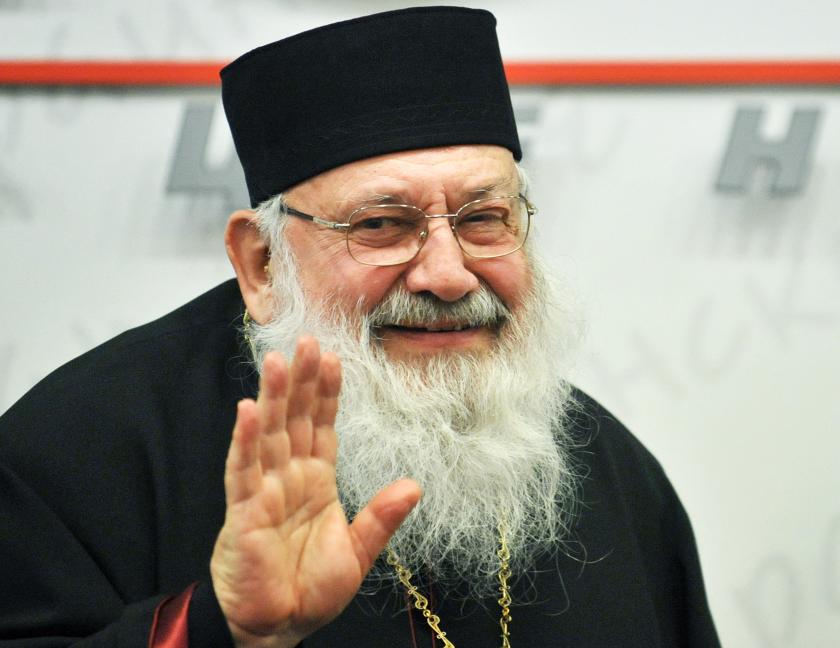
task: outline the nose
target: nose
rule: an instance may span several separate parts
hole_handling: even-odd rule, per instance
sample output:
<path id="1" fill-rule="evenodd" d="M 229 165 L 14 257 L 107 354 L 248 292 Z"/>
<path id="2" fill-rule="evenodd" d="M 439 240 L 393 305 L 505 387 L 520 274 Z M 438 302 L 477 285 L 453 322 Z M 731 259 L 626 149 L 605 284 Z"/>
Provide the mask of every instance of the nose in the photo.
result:
<path id="1" fill-rule="evenodd" d="M 410 263 L 405 275 L 406 288 L 413 293 L 428 292 L 447 302 L 454 302 L 479 288 L 479 278 L 466 267 L 464 254 L 456 239 L 448 219 L 433 220 L 428 222 L 428 233 L 425 243 L 417 255 Z"/>

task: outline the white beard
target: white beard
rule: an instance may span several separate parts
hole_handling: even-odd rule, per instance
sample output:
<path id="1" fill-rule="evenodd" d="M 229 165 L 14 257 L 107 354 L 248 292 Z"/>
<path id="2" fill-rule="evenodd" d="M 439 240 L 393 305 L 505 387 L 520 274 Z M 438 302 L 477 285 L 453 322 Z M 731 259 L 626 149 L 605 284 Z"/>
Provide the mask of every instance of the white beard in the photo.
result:
<path id="1" fill-rule="evenodd" d="M 391 548 L 411 571 L 428 573 L 441 588 L 465 590 L 473 598 L 497 593 L 499 525 L 504 524 L 514 578 L 530 570 L 538 553 L 555 549 L 566 534 L 574 503 L 575 477 L 569 457 L 570 438 L 564 427 L 564 416 L 571 403 L 570 387 L 563 379 L 566 357 L 577 336 L 576 321 L 558 306 L 537 263 L 531 262 L 533 286 L 522 307 L 511 313 L 485 285 L 477 296 L 456 302 L 457 319 L 503 318 L 493 350 L 480 354 L 446 353 L 407 362 L 390 361 L 376 338 L 372 320 L 387 323 L 407 305 L 415 312 L 403 321 L 417 322 L 417 314 L 431 310 L 454 316 L 446 302 L 421 298 L 397 287 L 370 314 L 340 313 L 324 304 L 309 304 L 297 281 L 293 261 L 286 248 L 272 253 L 276 313 L 270 324 L 249 327 L 258 368 L 267 352 L 278 349 L 289 357 L 300 334 L 313 334 L 323 349 L 336 352 L 342 362 L 343 387 L 336 427 L 339 437 L 337 479 L 341 502 L 351 519 L 383 486 L 402 477 L 411 477 L 424 489 L 421 501 L 389 543 Z M 372 572 L 372 581 L 394 581 L 393 571 L 381 560 Z"/>

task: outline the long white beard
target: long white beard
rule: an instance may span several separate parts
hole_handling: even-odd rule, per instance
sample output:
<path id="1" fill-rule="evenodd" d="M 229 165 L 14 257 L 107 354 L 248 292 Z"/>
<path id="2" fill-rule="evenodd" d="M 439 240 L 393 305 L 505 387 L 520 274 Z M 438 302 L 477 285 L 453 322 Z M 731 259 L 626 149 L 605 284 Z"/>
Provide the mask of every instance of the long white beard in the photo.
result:
<path id="1" fill-rule="evenodd" d="M 417 314 L 430 311 L 454 317 L 449 303 L 414 296 L 396 288 L 369 314 L 341 313 L 323 304 L 309 304 L 295 278 L 294 261 L 286 250 L 273 253 L 275 316 L 269 324 L 250 327 L 257 367 L 271 349 L 290 355 L 300 334 L 315 334 L 324 350 L 336 351 L 342 362 L 343 388 L 336 427 L 339 437 L 337 477 L 341 502 L 351 518 L 384 486 L 401 477 L 412 477 L 424 489 L 421 501 L 390 542 L 391 548 L 412 572 L 425 571 L 443 589 L 457 588 L 476 598 L 497 592 L 499 525 L 503 524 L 515 576 L 527 571 L 539 553 L 556 548 L 565 535 L 574 504 L 575 477 L 569 457 L 570 440 L 564 426 L 564 415 L 572 400 L 563 365 L 578 328 L 556 302 L 537 263 L 532 261 L 532 288 L 522 307 L 511 314 L 488 288 L 454 305 L 459 318 L 493 320 L 504 316 L 493 350 L 482 354 L 443 354 L 401 363 L 389 359 L 376 338 L 372 320 L 386 323 L 408 308 L 404 321 L 417 322 Z M 383 563 L 373 568 L 372 580 L 393 581 L 393 572 Z"/>

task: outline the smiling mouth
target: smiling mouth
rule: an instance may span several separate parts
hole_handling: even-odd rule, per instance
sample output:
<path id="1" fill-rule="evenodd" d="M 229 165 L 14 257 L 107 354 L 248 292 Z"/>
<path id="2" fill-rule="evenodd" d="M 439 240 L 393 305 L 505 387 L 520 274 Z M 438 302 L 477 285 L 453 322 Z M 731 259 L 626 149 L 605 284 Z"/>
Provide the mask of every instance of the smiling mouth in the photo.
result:
<path id="1" fill-rule="evenodd" d="M 469 353 L 485 347 L 500 336 L 500 331 L 503 321 L 481 322 L 447 322 L 442 321 L 430 323 L 408 322 L 397 324 L 383 324 L 375 327 L 372 332 L 374 338 L 386 348 L 396 349 L 396 354 L 405 353 L 410 354 L 423 353 L 443 353 L 448 352 Z"/>
<path id="2" fill-rule="evenodd" d="M 441 334 L 464 333 L 474 332 L 483 330 L 498 335 L 506 321 L 505 317 L 489 321 L 458 322 L 452 321 L 442 321 L 426 323 L 412 322 L 380 324 L 375 326 L 374 330 L 379 332 L 379 338 L 383 332 L 387 337 L 387 333 L 424 334 L 437 333 Z"/>
<path id="3" fill-rule="evenodd" d="M 467 323 L 448 324 L 444 324 L 414 325 L 386 325 L 379 328 L 395 331 L 399 331 L 423 333 L 438 333 L 457 332 L 474 329 L 481 328 L 481 325 L 475 325 Z"/>

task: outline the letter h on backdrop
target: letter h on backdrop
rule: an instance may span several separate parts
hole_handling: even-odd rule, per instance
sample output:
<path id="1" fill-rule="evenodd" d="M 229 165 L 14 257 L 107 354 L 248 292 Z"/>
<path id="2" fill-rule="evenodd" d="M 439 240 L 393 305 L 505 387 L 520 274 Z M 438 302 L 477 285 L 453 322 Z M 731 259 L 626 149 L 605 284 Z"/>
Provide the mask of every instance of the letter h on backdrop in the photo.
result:
<path id="1" fill-rule="evenodd" d="M 764 112 L 763 108 L 738 108 L 716 186 L 719 191 L 743 193 L 748 191 L 754 172 L 762 167 L 773 173 L 768 192 L 774 195 L 790 195 L 801 191 L 804 187 L 810 166 L 813 143 L 820 119 L 820 111 L 816 109 L 796 109 L 793 113 L 786 135 L 779 139 L 770 139 L 762 136 L 760 129 Z"/>

